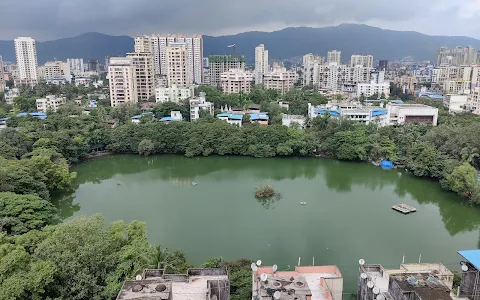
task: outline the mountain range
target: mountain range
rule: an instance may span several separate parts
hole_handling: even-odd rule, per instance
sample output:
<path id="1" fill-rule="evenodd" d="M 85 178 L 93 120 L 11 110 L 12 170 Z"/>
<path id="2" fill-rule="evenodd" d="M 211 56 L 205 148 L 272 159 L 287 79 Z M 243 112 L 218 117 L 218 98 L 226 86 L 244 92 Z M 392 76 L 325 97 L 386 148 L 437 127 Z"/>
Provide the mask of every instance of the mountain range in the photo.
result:
<path id="1" fill-rule="evenodd" d="M 236 43 L 236 53 L 247 55 L 247 61 L 251 63 L 254 59 L 254 48 L 261 43 L 269 50 L 269 58 L 280 60 L 301 56 L 307 53 L 313 53 L 326 56 L 328 50 L 342 50 L 342 61 L 347 61 L 352 54 L 372 54 L 375 60 L 384 59 L 392 60 L 404 58 L 410 56 L 418 60 L 430 60 L 435 61 L 438 48 L 443 46 L 447 47 L 464 46 L 470 45 L 478 49 L 480 48 L 480 40 L 462 36 L 433 36 L 411 31 L 400 31 L 388 30 L 370 26 L 357 24 L 344 24 L 337 26 L 319 28 L 301 27 L 292 27 L 272 32 L 247 32 L 234 35 L 220 36 L 204 36 L 204 57 L 213 54 L 228 54 L 232 52 L 227 46 Z M 74 37 L 42 42 L 37 42 L 37 53 L 39 64 L 53 59 L 64 60 L 71 58 L 97 59 L 103 64 L 106 55 L 124 55 L 128 52 L 133 51 L 133 38 L 128 36 L 114 36 L 98 33 L 87 33 Z M 0 53 L 5 61 L 15 61 L 13 41 L 0 41 Z"/>

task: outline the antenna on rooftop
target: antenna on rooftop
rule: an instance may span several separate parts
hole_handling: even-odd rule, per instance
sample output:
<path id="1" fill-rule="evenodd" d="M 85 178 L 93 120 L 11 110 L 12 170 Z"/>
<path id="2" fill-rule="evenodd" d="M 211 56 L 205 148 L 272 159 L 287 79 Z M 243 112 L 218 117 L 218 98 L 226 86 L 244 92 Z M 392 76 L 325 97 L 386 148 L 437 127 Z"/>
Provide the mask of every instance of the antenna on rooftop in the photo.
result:
<path id="1" fill-rule="evenodd" d="M 468 267 L 465 261 L 461 261 L 460 263 L 462 271 L 468 271 Z"/>
<path id="2" fill-rule="evenodd" d="M 365 264 L 365 260 L 364 259 L 360 259 L 359 262 L 360 265 L 364 265 Z"/>
<path id="3" fill-rule="evenodd" d="M 258 268 L 256 264 L 254 263 L 252 263 L 251 266 L 252 271 L 255 272 L 259 269 Z"/>
<path id="4" fill-rule="evenodd" d="M 374 287 L 374 283 L 372 281 L 368 281 L 367 283 L 367 287 L 369 288 L 373 288 Z"/>
<path id="5" fill-rule="evenodd" d="M 360 275 L 362 279 L 366 279 L 368 277 L 366 273 L 361 273 L 361 275 Z"/>
<path id="6" fill-rule="evenodd" d="M 384 296 L 381 294 L 377 296 L 376 299 L 377 300 L 385 300 L 385 296 Z"/>
<path id="7" fill-rule="evenodd" d="M 373 293 L 376 295 L 379 294 L 380 291 L 378 287 L 374 287 L 373 289 Z"/>
<path id="8" fill-rule="evenodd" d="M 261 260 L 257 260 L 256 264 L 257 266 L 261 266 L 262 262 Z"/>
<path id="9" fill-rule="evenodd" d="M 142 275 L 137 275 L 135 278 L 135 280 L 142 280 Z"/>
<path id="10" fill-rule="evenodd" d="M 262 273 L 260 277 L 261 281 L 265 282 L 267 280 L 268 276 L 266 273 Z"/>
<path id="11" fill-rule="evenodd" d="M 279 299 L 281 295 L 280 291 L 275 291 L 273 295 L 274 299 Z"/>

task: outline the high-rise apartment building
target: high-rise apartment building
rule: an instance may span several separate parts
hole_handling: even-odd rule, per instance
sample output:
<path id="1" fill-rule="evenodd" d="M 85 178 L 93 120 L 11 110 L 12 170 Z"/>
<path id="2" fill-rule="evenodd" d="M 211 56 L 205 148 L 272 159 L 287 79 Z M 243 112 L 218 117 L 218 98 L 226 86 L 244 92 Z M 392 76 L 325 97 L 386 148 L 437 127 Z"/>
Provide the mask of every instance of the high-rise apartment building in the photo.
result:
<path id="1" fill-rule="evenodd" d="M 6 85 L 4 72 L 2 56 L 0 56 L 0 92 L 3 92 L 5 89 Z"/>
<path id="2" fill-rule="evenodd" d="M 373 56 L 371 55 L 352 55 L 351 58 L 350 65 L 351 67 L 360 66 L 366 67 L 373 68 Z"/>
<path id="3" fill-rule="evenodd" d="M 188 68 L 187 70 L 194 83 L 203 83 L 203 39 L 202 35 L 193 35 L 189 36 L 181 34 L 155 34 L 150 37 L 151 51 L 153 55 L 155 74 L 160 75 L 167 76 L 168 72 L 167 47 L 172 43 L 185 43 L 187 51 Z"/>
<path id="4" fill-rule="evenodd" d="M 388 69 L 388 60 L 379 60 L 379 66 L 378 66 L 380 71 L 387 71 Z"/>
<path id="5" fill-rule="evenodd" d="M 221 88 L 224 93 L 248 93 L 251 91 L 251 87 L 253 79 L 253 75 L 252 72 L 239 69 L 232 69 L 227 72 L 221 73 Z"/>
<path id="6" fill-rule="evenodd" d="M 289 90 L 294 87 L 295 80 L 296 74 L 294 71 L 287 71 L 286 68 L 280 67 L 274 67 L 272 71 L 265 74 L 264 79 L 264 85 L 265 89 L 273 89 L 278 91 L 279 93 L 284 94 Z"/>
<path id="7" fill-rule="evenodd" d="M 437 66 L 468 66 L 477 63 L 477 57 L 478 53 L 472 46 L 468 46 L 464 48 L 458 47 L 451 49 L 444 47 L 439 48 L 437 58 Z"/>
<path id="8" fill-rule="evenodd" d="M 169 42 L 166 48 L 167 60 L 167 81 L 169 86 L 175 85 L 181 87 L 193 84 L 192 75 L 189 71 L 188 47 L 187 43 L 181 42 Z"/>
<path id="9" fill-rule="evenodd" d="M 155 94 L 155 88 L 154 69 L 153 60 L 152 56 L 150 52 L 136 52 L 132 53 L 127 53 L 127 57 L 131 60 L 134 68 L 136 84 L 137 99 L 145 101 L 149 100 L 149 98 Z"/>
<path id="10" fill-rule="evenodd" d="M 341 61 L 341 51 L 334 50 L 327 52 L 327 64 L 330 64 L 335 63 L 338 65 L 340 65 Z"/>
<path id="11" fill-rule="evenodd" d="M 325 58 L 318 55 L 315 55 L 311 53 L 310 53 L 303 56 L 303 65 L 302 76 L 303 74 L 302 82 L 304 86 L 312 85 L 313 83 L 314 67 L 316 65 L 323 65 L 325 62 Z"/>
<path id="12" fill-rule="evenodd" d="M 48 82 L 51 80 L 57 80 L 64 79 L 65 81 L 70 83 L 72 80 L 70 64 L 60 61 L 49 61 L 51 62 L 46 62 L 44 66 L 44 74 L 42 74 L 42 77 Z"/>
<path id="13" fill-rule="evenodd" d="M 258 85 L 263 83 L 263 77 L 268 71 L 268 50 L 265 50 L 264 44 L 261 44 L 255 48 L 255 84 Z"/>
<path id="14" fill-rule="evenodd" d="M 77 74 L 85 72 L 85 67 L 83 58 L 69 58 L 71 59 L 67 59 L 67 62 L 70 67 L 70 70 L 75 74 Z"/>
<path id="15" fill-rule="evenodd" d="M 16 59 L 19 73 L 18 78 L 15 83 L 15 85 L 20 85 L 24 84 L 34 86 L 37 84 L 37 68 L 38 66 L 35 40 L 29 37 L 19 37 L 14 40 Z"/>
<path id="16" fill-rule="evenodd" d="M 147 36 L 138 36 L 134 38 L 134 52 L 139 53 L 152 53 L 152 48 L 151 37 Z"/>
<path id="17" fill-rule="evenodd" d="M 111 106 L 113 107 L 129 103 L 138 103 L 138 94 L 136 88 L 136 74 L 134 65 L 131 58 L 119 57 L 111 57 L 109 64 L 108 72 Z"/>
<path id="18" fill-rule="evenodd" d="M 209 67 L 210 81 L 210 85 L 215 86 L 220 86 L 221 73 L 227 72 L 232 69 L 236 69 L 245 70 L 246 57 L 242 55 L 211 55 L 208 57 Z"/>

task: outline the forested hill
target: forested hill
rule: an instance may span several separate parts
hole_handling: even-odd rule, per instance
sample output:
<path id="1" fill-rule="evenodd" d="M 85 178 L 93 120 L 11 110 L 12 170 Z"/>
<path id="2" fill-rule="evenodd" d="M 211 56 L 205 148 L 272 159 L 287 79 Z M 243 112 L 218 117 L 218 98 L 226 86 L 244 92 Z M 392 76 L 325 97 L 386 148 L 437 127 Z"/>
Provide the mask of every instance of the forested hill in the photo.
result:
<path id="1" fill-rule="evenodd" d="M 245 54 L 250 63 L 254 58 L 254 48 L 259 44 L 265 44 L 271 59 L 285 59 L 300 56 L 310 52 L 325 55 L 329 50 L 336 49 L 342 51 L 342 60 L 348 60 L 352 54 L 372 54 L 375 59 L 400 59 L 410 55 L 419 60 L 435 60 L 437 49 L 443 46 L 450 47 L 471 45 L 476 48 L 480 48 L 480 40 L 467 37 L 431 36 L 416 32 L 387 30 L 370 26 L 354 24 L 343 24 L 338 26 L 321 28 L 293 27 L 271 32 L 246 32 L 235 35 L 212 37 L 214 36 L 204 36 L 204 56 L 211 54 L 227 54 L 231 51 L 227 46 L 233 44 L 237 44 L 237 53 Z M 126 36 L 114 36 L 97 33 L 87 33 L 74 37 L 43 42 L 37 41 L 37 50 L 39 63 L 54 59 L 64 60 L 68 58 L 79 57 L 86 59 L 96 59 L 103 63 L 106 55 L 122 55 L 133 50 L 133 38 Z M 5 61 L 15 61 L 13 41 L 0 41 L 0 53 Z"/>

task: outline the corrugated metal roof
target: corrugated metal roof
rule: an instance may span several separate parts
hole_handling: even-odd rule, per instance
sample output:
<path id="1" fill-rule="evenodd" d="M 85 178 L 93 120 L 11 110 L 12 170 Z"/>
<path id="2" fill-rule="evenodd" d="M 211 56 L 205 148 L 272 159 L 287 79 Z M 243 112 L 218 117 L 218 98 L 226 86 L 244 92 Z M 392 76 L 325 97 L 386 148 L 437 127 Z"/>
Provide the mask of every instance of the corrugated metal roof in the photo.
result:
<path id="1" fill-rule="evenodd" d="M 459 254 L 467 260 L 474 266 L 479 270 L 480 270 L 480 249 L 477 249 L 473 250 L 464 250 L 458 251 L 458 255 Z"/>

